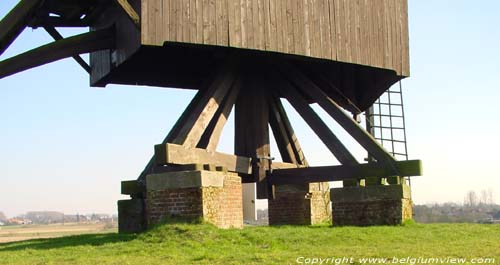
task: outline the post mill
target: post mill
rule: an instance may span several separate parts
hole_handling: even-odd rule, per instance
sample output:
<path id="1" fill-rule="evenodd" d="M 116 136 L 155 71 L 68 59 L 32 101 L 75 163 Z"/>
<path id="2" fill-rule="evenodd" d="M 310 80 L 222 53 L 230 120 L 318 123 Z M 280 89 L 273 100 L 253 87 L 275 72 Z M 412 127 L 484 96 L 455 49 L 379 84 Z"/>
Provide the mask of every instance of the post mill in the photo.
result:
<path id="1" fill-rule="evenodd" d="M 90 86 L 103 87 L 109 84 L 142 85 L 198 90 L 196 95 L 163 142 L 154 147 L 155 153 L 136 180 L 122 182 L 122 193 L 132 197 L 118 203 L 121 232 L 140 231 L 167 217 L 202 218 L 220 227 L 241 227 L 243 223 L 242 204 L 242 183 L 256 183 L 258 199 L 269 199 L 269 224 L 312 224 L 332 219 L 334 225 L 398 224 L 411 217 L 411 196 L 405 177 L 421 175 L 421 161 L 395 160 L 394 149 L 391 154 L 373 136 L 374 126 L 364 130 L 354 118 L 367 111 L 368 120 L 373 119 L 373 103 L 394 84 L 409 75 L 408 0 L 65 0 L 22 0 L 0 21 L 0 56 L 26 27 L 45 29 L 56 41 L 0 61 L 0 78 L 65 58 L 72 57 L 90 74 Z M 340 163 L 316 168 L 308 164 L 283 105 L 287 100 Z M 368 152 L 368 161 L 358 161 L 312 107 L 313 102 L 317 104 Z M 234 108 L 234 154 L 216 152 L 224 125 Z M 56 30 L 61 27 L 89 28 L 87 33 L 65 38 Z M 274 135 L 283 162 L 273 162 L 270 149 L 270 132 Z M 330 181 L 343 181 L 343 187 L 329 190 Z M 79 56 L 90 52 L 89 64 Z"/>

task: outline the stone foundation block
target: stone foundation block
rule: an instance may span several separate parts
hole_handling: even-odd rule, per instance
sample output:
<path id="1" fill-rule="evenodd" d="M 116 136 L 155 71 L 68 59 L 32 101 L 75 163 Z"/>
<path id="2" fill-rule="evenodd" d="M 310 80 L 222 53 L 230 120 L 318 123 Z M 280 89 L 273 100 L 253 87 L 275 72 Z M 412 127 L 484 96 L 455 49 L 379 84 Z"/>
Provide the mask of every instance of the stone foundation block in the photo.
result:
<path id="1" fill-rule="evenodd" d="M 243 224 L 242 189 L 241 179 L 237 174 L 221 171 L 210 171 L 199 170 L 195 171 L 182 171 L 148 175 L 146 181 L 147 185 L 146 190 L 146 210 L 147 224 L 150 225 L 161 222 L 164 218 L 175 217 L 179 217 L 189 219 L 196 219 L 200 218 L 221 228 L 241 228 Z"/>
<path id="2" fill-rule="evenodd" d="M 341 226 L 350 225 L 357 226 L 380 225 L 396 225 L 412 218 L 412 205 L 410 187 L 404 183 L 400 185 L 383 185 L 360 187 L 348 187 L 331 189 L 332 211 L 332 221 L 333 225 Z"/>
<path id="3" fill-rule="evenodd" d="M 118 208 L 119 230 L 120 233 L 137 233 L 146 230 L 146 221 L 144 217 L 144 200 L 140 199 L 132 199 L 130 200 L 122 200 L 118 201 Z"/>
<path id="4" fill-rule="evenodd" d="M 270 199 L 268 202 L 269 224 L 272 225 L 310 225 L 322 223 L 329 221 L 331 217 L 330 204 L 330 195 L 328 189 L 328 183 L 314 183 L 316 184 L 296 185 L 281 185 L 275 186 L 274 199 Z"/>

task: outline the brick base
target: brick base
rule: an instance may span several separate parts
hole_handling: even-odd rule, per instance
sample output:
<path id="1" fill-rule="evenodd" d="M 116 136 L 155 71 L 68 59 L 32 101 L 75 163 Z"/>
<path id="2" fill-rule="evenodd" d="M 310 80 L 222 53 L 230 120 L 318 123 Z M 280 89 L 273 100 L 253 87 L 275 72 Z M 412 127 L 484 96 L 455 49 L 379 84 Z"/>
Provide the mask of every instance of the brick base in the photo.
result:
<path id="1" fill-rule="evenodd" d="M 336 188 L 331 190 L 332 208 L 332 219 L 333 225 L 341 226 L 348 225 L 360 226 L 377 225 L 396 225 L 412 218 L 412 204 L 409 185 L 403 184 L 401 185 L 384 185 L 360 187 L 352 187 Z"/>
<path id="2" fill-rule="evenodd" d="M 328 188 L 328 183 L 315 183 L 317 184 L 301 185 L 280 185 L 275 187 L 275 198 L 269 200 L 268 204 L 269 222 L 270 225 L 283 225 L 287 224 L 300 225 L 309 225 L 321 223 L 329 221 L 331 217 L 329 193 Z"/>
<path id="3" fill-rule="evenodd" d="M 146 221 L 144 217 L 144 200 L 140 199 L 132 199 L 130 200 L 122 200 L 118 201 L 118 213 L 119 233 L 137 233 L 146 230 Z"/>
<path id="4" fill-rule="evenodd" d="M 169 217 L 178 217 L 190 219 L 196 219 L 200 218 L 221 228 L 241 228 L 243 224 L 242 193 L 242 188 L 241 179 L 236 174 L 224 172 L 200 171 L 185 171 L 183 172 L 174 172 L 152 175 L 147 176 L 146 216 L 148 225 L 156 224 Z"/>

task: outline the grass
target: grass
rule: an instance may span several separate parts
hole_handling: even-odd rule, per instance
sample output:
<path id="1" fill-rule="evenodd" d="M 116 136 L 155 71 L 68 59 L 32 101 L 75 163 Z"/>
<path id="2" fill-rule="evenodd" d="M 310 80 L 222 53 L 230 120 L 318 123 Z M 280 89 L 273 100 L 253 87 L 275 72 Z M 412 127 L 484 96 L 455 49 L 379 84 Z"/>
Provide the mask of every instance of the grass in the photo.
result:
<path id="1" fill-rule="evenodd" d="M 458 224 L 409 224 L 393 227 L 384 226 L 372 227 L 289 226 L 271 227 L 250 227 L 240 230 L 221 230 L 207 224 L 193 224 L 171 223 L 154 228 L 144 234 L 119 234 L 113 233 L 72 236 L 52 239 L 41 239 L 12 243 L 0 244 L 0 264 L 189 264 L 295 264 L 298 256 L 322 258 L 339 257 L 352 257 L 355 263 L 359 263 L 358 258 L 372 257 L 393 258 L 417 257 L 464 258 L 493 257 L 500 264 L 500 225 Z"/>

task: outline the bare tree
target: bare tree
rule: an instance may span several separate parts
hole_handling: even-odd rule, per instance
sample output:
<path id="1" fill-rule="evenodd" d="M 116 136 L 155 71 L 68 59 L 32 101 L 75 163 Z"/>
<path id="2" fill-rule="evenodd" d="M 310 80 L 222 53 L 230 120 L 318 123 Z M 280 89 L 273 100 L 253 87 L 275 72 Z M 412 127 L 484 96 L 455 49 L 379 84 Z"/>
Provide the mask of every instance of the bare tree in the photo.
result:
<path id="1" fill-rule="evenodd" d="M 472 191 L 467 192 L 464 199 L 464 205 L 466 206 L 473 207 L 477 205 L 478 203 L 478 198 L 475 192 L 475 191 L 470 190 Z"/>
<path id="2" fill-rule="evenodd" d="M 489 188 L 487 192 L 487 200 L 489 205 L 494 205 L 495 203 L 494 197 L 494 193 L 492 188 Z"/>
<path id="3" fill-rule="evenodd" d="M 3 212 L 0 212 L 0 221 L 6 221 L 7 219 L 7 218 Z"/>

